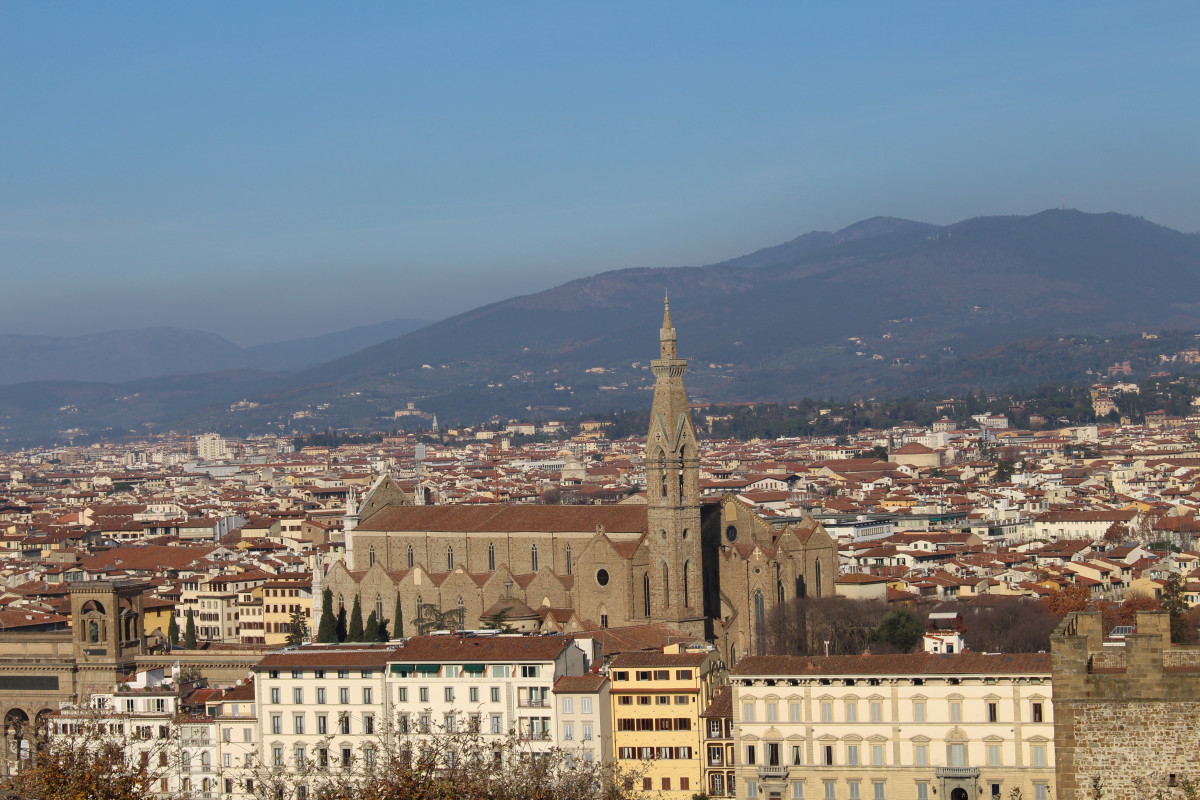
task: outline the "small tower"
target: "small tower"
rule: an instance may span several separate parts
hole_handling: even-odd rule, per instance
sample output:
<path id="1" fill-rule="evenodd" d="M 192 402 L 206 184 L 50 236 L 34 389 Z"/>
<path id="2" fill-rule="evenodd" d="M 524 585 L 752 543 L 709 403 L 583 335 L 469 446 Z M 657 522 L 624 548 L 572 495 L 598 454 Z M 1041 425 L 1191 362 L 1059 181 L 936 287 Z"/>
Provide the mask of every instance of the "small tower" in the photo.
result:
<path id="1" fill-rule="evenodd" d="M 665 300 L 663 324 L 660 333 L 660 358 L 650 363 L 656 380 L 645 452 L 645 463 L 650 567 L 641 577 L 642 612 L 652 621 L 669 623 L 699 638 L 706 636 L 703 594 L 700 522 L 699 451 L 683 378 L 688 362 L 677 357 L 677 341 L 669 307 L 669 300 Z"/>
<path id="2" fill-rule="evenodd" d="M 73 649 L 81 686 L 90 689 L 111 689 L 112 674 L 125 674 L 134 668 L 137 657 L 145 652 L 144 610 L 143 595 L 151 586 L 138 580 L 84 582 L 72 586 L 71 605 Z"/>

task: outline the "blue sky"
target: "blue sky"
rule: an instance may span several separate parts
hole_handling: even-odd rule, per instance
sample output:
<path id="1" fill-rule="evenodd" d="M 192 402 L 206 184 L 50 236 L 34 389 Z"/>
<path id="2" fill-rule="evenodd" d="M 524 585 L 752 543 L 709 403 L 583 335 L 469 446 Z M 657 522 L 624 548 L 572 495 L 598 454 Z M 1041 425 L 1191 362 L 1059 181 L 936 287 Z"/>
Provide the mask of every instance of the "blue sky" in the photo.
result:
<path id="1" fill-rule="evenodd" d="M 0 258 L 5 298 L 0 333 L 69 334 L 166 324 L 214 331 L 240 344 L 291 338 L 403 317 L 441 317 L 608 269 L 709 263 L 879 214 L 943 223 L 980 215 L 1032 213 L 1055 205 L 1136 214 L 1185 231 L 1200 231 L 1200 3 L 1184 3 L 440 3 L 0 3 Z"/>

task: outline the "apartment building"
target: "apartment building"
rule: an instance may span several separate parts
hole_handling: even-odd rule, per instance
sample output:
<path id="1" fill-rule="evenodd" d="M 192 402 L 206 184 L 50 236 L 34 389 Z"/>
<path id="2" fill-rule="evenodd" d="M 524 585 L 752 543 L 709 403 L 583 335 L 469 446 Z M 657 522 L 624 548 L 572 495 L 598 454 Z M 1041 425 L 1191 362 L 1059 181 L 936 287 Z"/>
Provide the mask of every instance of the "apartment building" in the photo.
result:
<path id="1" fill-rule="evenodd" d="M 400 644 L 309 645 L 282 650 L 266 656 L 256 667 L 255 694 L 258 709 L 259 765 L 251 779 L 270 795 L 276 787 L 291 786 L 291 791 L 307 793 L 344 772 L 369 771 L 387 747 L 420 744 L 421 734 L 476 730 L 486 737 L 504 738 L 514 733 L 532 751 L 545 751 L 564 743 L 558 738 L 553 688 L 558 679 L 585 675 L 586 654 L 571 638 L 552 636 L 433 636 L 413 637 Z"/>
<path id="2" fill-rule="evenodd" d="M 165 677 L 163 667 L 138 673 L 109 692 L 93 693 L 85 706 L 61 710 L 48 720 L 48 735 L 75 740 L 89 735 L 117 742 L 128 752 L 132 763 L 139 763 L 150 778 L 155 795 L 164 798 L 187 796 L 203 800 L 215 800 L 218 790 L 218 758 L 212 720 L 200 714 L 186 714 L 182 701 L 197 687 L 189 682 L 178 684 Z"/>
<path id="3" fill-rule="evenodd" d="M 216 729 L 221 800 L 237 800 L 255 796 L 255 777 L 259 764 L 259 726 L 254 682 L 248 681 L 213 694 L 206 703 L 206 712 Z"/>
<path id="4" fill-rule="evenodd" d="M 703 736 L 704 792 L 711 797 L 732 797 L 736 795 L 734 728 L 732 714 L 732 687 L 725 685 L 718 688 L 708 706 L 701 714 L 701 720 Z"/>
<path id="5" fill-rule="evenodd" d="M 568 637 L 499 635 L 493 636 L 420 636 L 410 638 L 388 658 L 388 698 L 392 704 L 397 733 L 453 731 L 464 725 L 487 736 L 506 736 L 513 732 L 536 752 L 567 744 L 561 737 L 566 733 L 556 719 L 554 693 L 555 682 L 567 677 L 584 677 L 588 664 L 584 650 Z M 582 727 L 571 729 L 572 736 L 582 735 Z"/>
<path id="6" fill-rule="evenodd" d="M 660 652 L 644 651 L 617 654 L 609 664 L 610 691 L 613 725 L 612 753 L 620 767 L 644 769 L 641 779 L 642 790 L 661 792 L 664 798 L 689 798 L 703 788 L 701 712 L 707 709 L 724 677 L 724 670 L 717 651 L 704 647 L 670 645 Z"/>
<path id="7" fill-rule="evenodd" d="M 313 601 L 311 581 L 271 580 L 262 584 L 262 602 L 263 636 L 265 643 L 271 645 L 282 645 L 286 643 L 293 612 L 300 611 L 310 631 L 314 629 L 312 617 Z"/>
<path id="8" fill-rule="evenodd" d="M 1014 788 L 1027 800 L 1049 800 L 1054 772 L 1053 713 L 1051 703 L 1051 660 L 1049 654 L 922 654 L 815 657 L 765 656 L 744 658 L 731 673 L 738 797 L 783 800 L 971 800 L 1012 796 Z"/>
<path id="9" fill-rule="evenodd" d="M 296 794 L 308 794 L 307 780 L 324 781 L 341 771 L 360 774 L 374 765 L 378 751 L 384 744 L 384 732 L 389 710 L 385 680 L 386 666 L 398 646 L 387 644 L 311 645 L 268 654 L 255 668 L 255 697 L 259 713 L 260 764 L 253 779 L 270 793 L 288 785 Z"/>
<path id="10" fill-rule="evenodd" d="M 564 676 L 557 679 L 553 687 L 553 695 L 559 721 L 559 739 L 561 746 L 568 750 L 568 761 L 578 757 L 588 762 L 609 760 L 611 751 L 609 744 L 612 740 L 612 725 L 610 692 L 611 684 L 608 677 L 595 672 L 582 676 Z"/>

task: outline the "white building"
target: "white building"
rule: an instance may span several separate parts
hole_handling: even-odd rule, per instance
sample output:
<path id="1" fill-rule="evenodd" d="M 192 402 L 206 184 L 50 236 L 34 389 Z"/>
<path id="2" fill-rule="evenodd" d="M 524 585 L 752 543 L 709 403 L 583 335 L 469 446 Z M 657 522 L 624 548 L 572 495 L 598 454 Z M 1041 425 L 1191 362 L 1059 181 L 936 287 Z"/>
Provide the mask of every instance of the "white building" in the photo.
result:
<path id="1" fill-rule="evenodd" d="M 1011 796 L 1015 788 L 1028 800 L 1050 800 L 1054 770 L 1051 666 L 1049 654 L 922 654 L 816 657 L 763 656 L 743 658 L 732 671 L 738 797 L 777 800 L 965 800 Z"/>

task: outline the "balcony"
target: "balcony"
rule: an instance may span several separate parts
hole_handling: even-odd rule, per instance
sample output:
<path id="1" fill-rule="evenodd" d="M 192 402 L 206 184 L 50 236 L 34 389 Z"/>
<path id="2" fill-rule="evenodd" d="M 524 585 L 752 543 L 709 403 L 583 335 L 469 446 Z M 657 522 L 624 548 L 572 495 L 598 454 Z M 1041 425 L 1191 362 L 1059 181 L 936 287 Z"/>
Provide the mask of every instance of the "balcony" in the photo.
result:
<path id="1" fill-rule="evenodd" d="M 758 766 L 758 772 L 760 779 L 778 779 L 787 778 L 789 767 L 785 765 L 772 765 L 764 764 Z"/>
<path id="2" fill-rule="evenodd" d="M 526 698 L 524 699 L 519 699 L 517 705 L 521 708 L 544 708 L 549 706 L 549 699 L 533 698 Z"/>
<path id="3" fill-rule="evenodd" d="M 974 780 L 978 778 L 980 773 L 979 768 L 965 767 L 935 767 L 935 776 L 940 779 L 963 780 Z"/>

